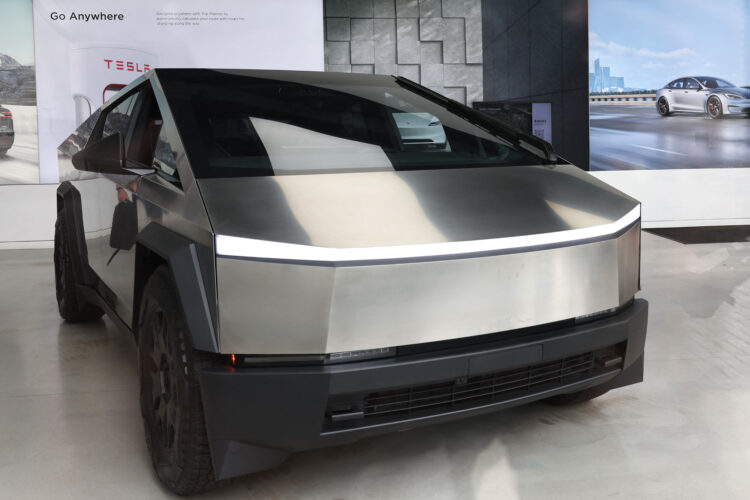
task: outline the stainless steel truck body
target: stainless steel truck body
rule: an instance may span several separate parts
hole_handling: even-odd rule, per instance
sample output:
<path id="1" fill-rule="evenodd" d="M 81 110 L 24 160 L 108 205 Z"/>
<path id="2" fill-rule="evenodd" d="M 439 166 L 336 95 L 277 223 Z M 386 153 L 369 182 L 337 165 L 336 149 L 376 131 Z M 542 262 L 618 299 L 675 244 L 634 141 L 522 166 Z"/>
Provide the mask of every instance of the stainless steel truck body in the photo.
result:
<path id="1" fill-rule="evenodd" d="M 93 320 L 105 313 L 138 340 L 142 409 L 150 451 L 159 479 L 181 494 L 200 490 L 216 480 L 273 467 L 294 451 L 354 441 L 364 436 L 474 415 L 542 398 L 560 403 L 587 400 L 610 389 L 642 380 L 648 303 L 636 298 L 640 273 L 640 203 L 557 157 L 549 145 L 400 77 L 281 71 L 156 69 L 134 81 L 99 109 L 60 146 L 61 179 L 55 249 L 57 295 L 61 316 L 70 321 Z"/>

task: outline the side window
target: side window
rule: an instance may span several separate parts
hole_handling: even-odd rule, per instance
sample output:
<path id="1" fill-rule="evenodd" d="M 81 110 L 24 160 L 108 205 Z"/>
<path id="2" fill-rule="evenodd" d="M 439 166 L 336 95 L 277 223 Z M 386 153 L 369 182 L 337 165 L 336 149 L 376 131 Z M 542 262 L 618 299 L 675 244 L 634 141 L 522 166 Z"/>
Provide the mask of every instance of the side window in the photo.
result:
<path id="1" fill-rule="evenodd" d="M 159 176 L 180 188 L 180 182 L 176 164 L 176 160 L 163 125 L 162 116 L 151 86 L 145 86 L 141 92 L 136 107 L 137 116 L 133 125 L 127 153 L 128 162 L 139 168 L 155 168 Z"/>
<path id="2" fill-rule="evenodd" d="M 95 112 L 78 126 L 78 128 L 57 148 L 61 151 L 71 156 L 84 148 L 89 140 L 99 119 L 101 110 L 99 107 Z"/>
<path id="3" fill-rule="evenodd" d="M 685 88 L 690 89 L 697 89 L 701 87 L 699 85 L 695 80 L 691 79 L 685 79 L 685 84 L 686 82 Z"/>
<path id="4" fill-rule="evenodd" d="M 120 133 L 124 139 L 126 138 L 131 117 L 138 93 L 134 93 L 119 104 L 114 108 L 110 110 L 106 117 L 102 133 L 102 138 L 116 133 Z"/>
<path id="5" fill-rule="evenodd" d="M 180 184 L 179 174 L 176 163 L 176 154 L 172 148 L 166 133 L 162 127 L 156 142 L 153 167 L 157 169 L 157 173 L 162 177 L 176 185 Z"/>
<path id="6" fill-rule="evenodd" d="M 671 88 L 675 89 L 679 89 L 683 88 L 683 79 L 678 79 L 680 80 L 676 80 L 671 84 Z"/>

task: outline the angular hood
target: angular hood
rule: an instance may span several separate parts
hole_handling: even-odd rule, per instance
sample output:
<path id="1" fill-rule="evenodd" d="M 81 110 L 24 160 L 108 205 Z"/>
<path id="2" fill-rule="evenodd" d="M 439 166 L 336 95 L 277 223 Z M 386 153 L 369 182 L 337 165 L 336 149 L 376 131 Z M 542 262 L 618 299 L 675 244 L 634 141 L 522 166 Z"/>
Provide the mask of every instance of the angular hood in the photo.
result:
<path id="1" fill-rule="evenodd" d="M 202 179 L 198 182 L 214 232 L 220 235 L 283 243 L 340 249 L 414 245 L 483 240 L 548 233 L 606 225 L 618 221 L 638 206 L 638 202 L 571 165 L 517 167 L 306 175 L 213 179 Z"/>

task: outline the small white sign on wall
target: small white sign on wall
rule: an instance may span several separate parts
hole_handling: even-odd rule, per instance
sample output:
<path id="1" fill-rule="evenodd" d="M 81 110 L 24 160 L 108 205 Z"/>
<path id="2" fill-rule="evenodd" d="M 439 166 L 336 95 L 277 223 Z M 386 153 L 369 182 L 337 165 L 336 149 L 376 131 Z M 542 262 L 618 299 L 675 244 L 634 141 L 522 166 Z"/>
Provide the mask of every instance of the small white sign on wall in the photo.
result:
<path id="1" fill-rule="evenodd" d="M 542 139 L 548 142 L 552 142 L 551 133 L 551 103 L 532 103 L 532 131 L 533 135 Z"/>

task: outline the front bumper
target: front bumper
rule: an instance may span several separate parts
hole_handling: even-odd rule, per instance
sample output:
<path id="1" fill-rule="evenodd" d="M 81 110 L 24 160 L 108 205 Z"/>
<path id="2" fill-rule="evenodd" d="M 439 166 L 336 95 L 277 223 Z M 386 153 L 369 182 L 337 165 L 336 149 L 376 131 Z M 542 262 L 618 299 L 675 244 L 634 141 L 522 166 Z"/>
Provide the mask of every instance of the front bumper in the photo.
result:
<path id="1" fill-rule="evenodd" d="M 642 381 L 648 303 L 640 299 L 614 316 L 584 324 L 550 330 L 495 336 L 492 341 L 385 359 L 332 365 L 239 368 L 217 367 L 201 371 L 200 378 L 207 428 L 216 478 L 221 479 L 275 467 L 294 451 L 352 442 L 367 436 L 476 415 L 598 385 L 613 388 Z"/>
<path id="2" fill-rule="evenodd" d="M 750 113 L 750 99 L 730 99 L 726 98 L 726 112 L 730 114 L 735 114 Z"/>

